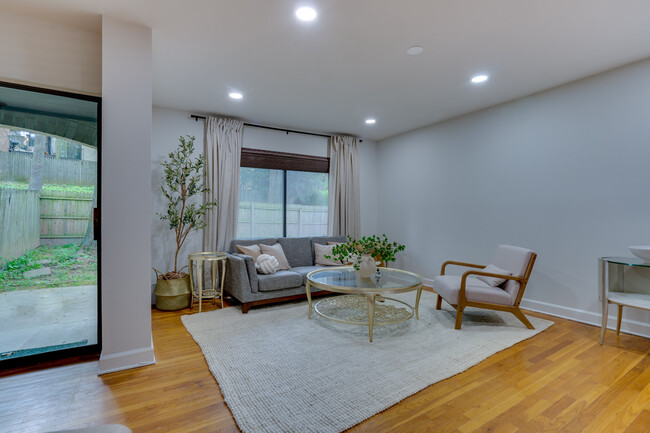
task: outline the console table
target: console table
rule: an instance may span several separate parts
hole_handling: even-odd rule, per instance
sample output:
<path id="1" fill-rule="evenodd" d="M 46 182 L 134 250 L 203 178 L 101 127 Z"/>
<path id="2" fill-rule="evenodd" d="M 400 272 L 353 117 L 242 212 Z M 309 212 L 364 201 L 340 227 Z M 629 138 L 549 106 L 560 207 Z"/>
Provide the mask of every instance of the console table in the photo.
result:
<path id="1" fill-rule="evenodd" d="M 618 336 L 621 328 L 622 311 L 624 306 L 646 310 L 650 310 L 650 290 L 646 292 L 642 292 L 637 289 L 631 288 L 626 291 L 625 284 L 625 271 L 633 267 L 650 268 L 650 263 L 644 261 L 638 258 L 614 257 L 601 257 L 599 260 L 599 298 L 602 303 L 602 322 L 600 344 L 603 344 L 607 324 L 608 312 L 608 305 L 611 303 L 618 305 L 617 329 L 616 330 Z M 614 288 L 610 283 L 615 280 Z M 616 274 L 611 276 L 612 271 Z"/>

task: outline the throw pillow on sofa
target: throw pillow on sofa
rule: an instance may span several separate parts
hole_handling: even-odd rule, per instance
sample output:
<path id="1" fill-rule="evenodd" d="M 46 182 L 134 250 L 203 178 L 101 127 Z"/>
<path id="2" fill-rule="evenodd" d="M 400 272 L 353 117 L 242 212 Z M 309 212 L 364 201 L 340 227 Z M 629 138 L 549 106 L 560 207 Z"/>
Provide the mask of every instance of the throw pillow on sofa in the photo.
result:
<path id="1" fill-rule="evenodd" d="M 259 245 L 255 244 L 246 246 L 242 245 L 236 245 L 236 250 L 237 248 L 238 253 L 251 256 L 256 261 L 257 259 L 262 253 Z"/>
<path id="2" fill-rule="evenodd" d="M 279 264 L 277 270 L 286 270 L 290 269 L 290 266 L 282 248 L 281 244 L 277 243 L 272 246 L 261 244 L 260 245 L 261 250 L 262 254 L 267 254 L 272 256 L 276 258 Z"/>
<path id="3" fill-rule="evenodd" d="M 266 254 L 261 254 L 257 259 L 255 265 L 257 272 L 263 274 L 272 274 L 276 272 L 279 265 L 278 260 L 274 257 L 270 255 Z"/>
<path id="4" fill-rule="evenodd" d="M 331 258 L 329 259 L 323 256 L 327 255 L 331 257 L 333 255 L 332 251 L 335 245 L 325 245 L 314 243 L 315 260 L 315 264 L 322 266 L 341 266 L 342 263 Z"/>

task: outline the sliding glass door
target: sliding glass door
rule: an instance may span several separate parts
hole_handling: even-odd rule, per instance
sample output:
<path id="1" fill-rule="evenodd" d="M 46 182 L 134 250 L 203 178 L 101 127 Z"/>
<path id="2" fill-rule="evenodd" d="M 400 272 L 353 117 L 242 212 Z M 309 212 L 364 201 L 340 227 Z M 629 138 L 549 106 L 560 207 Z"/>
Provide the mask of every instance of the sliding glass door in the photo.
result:
<path id="1" fill-rule="evenodd" d="M 4 83 L 0 83 L 0 324 L 0 367 L 18 365 L 59 357 L 99 352 L 99 246 L 94 233 L 94 216 L 99 202 L 99 182 L 100 100 L 97 98 Z"/>

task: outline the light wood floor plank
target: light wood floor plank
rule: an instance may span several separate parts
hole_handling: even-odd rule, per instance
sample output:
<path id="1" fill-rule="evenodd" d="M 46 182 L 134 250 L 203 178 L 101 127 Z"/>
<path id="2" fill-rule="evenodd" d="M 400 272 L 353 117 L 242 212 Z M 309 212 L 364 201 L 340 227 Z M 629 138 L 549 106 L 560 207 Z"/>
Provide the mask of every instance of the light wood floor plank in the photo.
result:
<path id="1" fill-rule="evenodd" d="M 352 428 L 351 432 L 491 432 L 588 432 L 597 431 L 639 433 L 650 433 L 650 340 L 625 334 L 618 337 L 608 331 L 604 346 L 599 345 L 599 328 L 548 316 L 531 313 L 536 316 L 555 321 L 555 325 L 537 336 L 504 350 L 462 373 L 427 388 Z M 163 312 L 153 310 L 152 325 L 157 365 L 97 377 L 97 361 L 74 364 L 0 377 L 0 431 L 37 433 L 49 430 L 108 423 L 123 423 L 138 432 L 238 432 L 237 426 L 199 349 L 180 321 L 180 316 L 189 311 Z M 204 310 L 215 309 L 211 303 L 203 303 Z"/>

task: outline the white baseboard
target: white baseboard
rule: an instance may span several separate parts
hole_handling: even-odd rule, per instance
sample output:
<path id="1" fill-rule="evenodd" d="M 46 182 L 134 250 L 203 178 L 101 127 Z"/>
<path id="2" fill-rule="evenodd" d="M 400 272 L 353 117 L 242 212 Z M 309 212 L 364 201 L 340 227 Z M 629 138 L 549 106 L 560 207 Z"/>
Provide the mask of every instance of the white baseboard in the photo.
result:
<path id="1" fill-rule="evenodd" d="M 601 314 L 583 310 L 538 301 L 523 299 L 520 306 L 525 309 L 571 320 L 599 327 L 601 327 Z M 641 322 L 625 319 L 622 320 L 621 331 L 630 334 L 650 338 L 650 323 Z M 617 318 L 616 314 L 617 308 L 610 306 L 608 318 L 608 329 L 615 330 Z M 422 278 L 424 286 L 432 287 L 433 279 Z M 610 312 L 614 312 L 613 316 Z"/>
<path id="2" fill-rule="evenodd" d="M 601 327 L 601 314 L 583 310 L 538 301 L 523 299 L 520 306 L 525 309 L 571 320 L 599 327 Z M 650 338 L 650 323 L 641 322 L 624 319 L 622 320 L 621 331 L 630 334 Z M 617 318 L 616 314 L 617 308 L 610 306 L 609 311 L 615 313 L 614 315 L 610 314 L 608 316 L 607 328 L 615 330 Z"/>
<path id="3" fill-rule="evenodd" d="M 110 354 L 106 355 L 103 351 L 100 356 L 98 374 L 99 375 L 105 374 L 128 369 L 151 365 L 156 363 L 153 346 L 153 341 L 151 346 L 138 349 Z"/>

